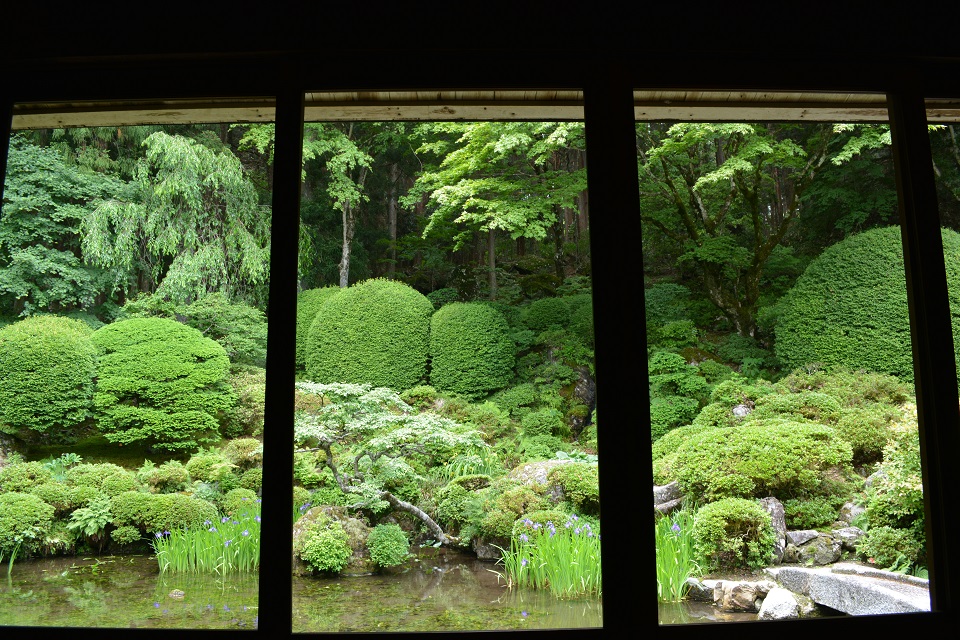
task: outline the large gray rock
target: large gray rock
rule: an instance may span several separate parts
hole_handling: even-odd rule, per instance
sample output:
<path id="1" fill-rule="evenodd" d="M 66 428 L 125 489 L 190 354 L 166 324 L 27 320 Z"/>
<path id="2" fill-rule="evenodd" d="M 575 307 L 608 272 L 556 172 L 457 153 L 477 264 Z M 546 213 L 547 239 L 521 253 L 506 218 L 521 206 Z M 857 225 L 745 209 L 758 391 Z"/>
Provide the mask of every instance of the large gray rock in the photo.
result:
<path id="1" fill-rule="evenodd" d="M 810 597 L 814 602 L 851 615 L 868 615 L 930 611 L 930 595 L 927 581 L 896 573 L 876 570 L 846 563 L 838 563 L 831 568 L 817 567 L 812 568 L 783 566 L 765 570 L 785 589 Z"/>
<path id="2" fill-rule="evenodd" d="M 718 580 L 715 584 L 714 589 L 713 600 L 717 607 L 724 611 L 759 611 L 761 602 L 771 590 L 778 586 L 771 580 L 754 581 Z"/>
<path id="3" fill-rule="evenodd" d="M 832 564 L 840 558 L 842 545 L 840 540 L 836 539 L 829 535 L 822 534 L 817 537 L 802 545 L 798 549 L 797 561 L 801 564 L 811 566 L 820 566 Z"/>
<path id="4" fill-rule="evenodd" d="M 758 620 L 773 620 L 792 619 L 800 617 L 800 605 L 795 594 L 784 588 L 777 587 L 770 590 L 759 609 Z"/>

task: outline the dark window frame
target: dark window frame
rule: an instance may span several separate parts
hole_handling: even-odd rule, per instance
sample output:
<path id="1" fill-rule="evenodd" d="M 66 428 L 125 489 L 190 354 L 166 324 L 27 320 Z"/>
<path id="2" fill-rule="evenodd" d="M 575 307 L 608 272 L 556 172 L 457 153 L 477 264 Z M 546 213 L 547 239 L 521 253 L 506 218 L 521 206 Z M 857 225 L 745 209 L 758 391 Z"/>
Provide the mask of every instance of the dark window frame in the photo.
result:
<path id="1" fill-rule="evenodd" d="M 533 85 L 583 88 L 592 215 L 591 228 L 599 384 L 598 402 L 608 430 L 602 436 L 601 493 L 608 510 L 602 542 L 605 567 L 604 628 L 595 630 L 523 632 L 551 637 L 618 637 L 622 629 L 684 637 L 718 631 L 697 625 L 658 627 L 653 585 L 653 537 L 637 504 L 649 498 L 648 491 L 636 488 L 635 478 L 649 478 L 650 441 L 643 436 L 648 400 L 643 377 L 632 375 L 646 350 L 643 322 L 642 287 L 635 259 L 640 233 L 633 134 L 632 89 L 641 86 L 676 86 L 679 77 L 685 86 L 738 89 L 719 71 L 699 71 L 678 62 L 660 69 L 615 58 L 572 62 L 567 71 L 543 71 L 533 78 Z M 277 96 L 277 161 L 275 168 L 273 257 L 271 267 L 271 299 L 285 302 L 271 307 L 266 410 L 268 424 L 292 424 L 293 338 L 280 327 L 291 326 L 296 311 L 293 284 L 299 193 L 299 142 L 305 91 L 327 88 L 470 87 L 530 86 L 531 79 L 494 56 L 465 62 L 459 58 L 432 70 L 411 72 L 402 83 L 378 73 L 364 73 L 362 60 L 344 70 L 316 60 L 266 55 L 231 59 L 156 59 L 23 62 L 0 91 L 0 117 L 9 129 L 14 102 L 120 99 L 162 96 L 174 98 L 244 95 Z M 881 64 L 860 68 L 852 63 L 843 68 L 858 80 L 820 82 L 816 88 L 879 91 L 888 94 L 904 243 L 921 431 L 928 533 L 934 551 L 930 569 L 934 609 L 931 613 L 762 623 L 724 623 L 723 632 L 749 635 L 783 632 L 927 632 L 956 627 L 959 560 L 951 556 L 950 544 L 956 537 L 959 510 L 952 509 L 948 498 L 960 494 L 960 478 L 950 453 L 960 451 L 955 365 L 941 345 L 952 343 L 923 97 L 951 93 L 938 79 L 957 75 L 952 67 L 894 68 Z M 264 612 L 259 631 L 143 630 L 139 632 L 207 638 L 212 634 L 290 636 L 291 599 L 288 515 L 293 503 L 282 477 L 292 477 L 292 433 L 282 436 L 267 429 L 265 492 L 275 497 L 265 505 L 260 607 Z M 100 638 L 129 637 L 129 629 L 64 629 L 68 634 Z M 28 637 L 40 628 L 4 627 L 5 637 Z M 809 88 L 799 83 L 758 88 L 788 91 Z M 0 145 L 0 171 L 6 167 L 6 145 Z M 777 67 L 778 77 L 789 75 L 789 65 Z M 367 63 L 378 62 L 376 54 L 367 54 Z M 640 315 L 623 313 L 632 306 Z"/>

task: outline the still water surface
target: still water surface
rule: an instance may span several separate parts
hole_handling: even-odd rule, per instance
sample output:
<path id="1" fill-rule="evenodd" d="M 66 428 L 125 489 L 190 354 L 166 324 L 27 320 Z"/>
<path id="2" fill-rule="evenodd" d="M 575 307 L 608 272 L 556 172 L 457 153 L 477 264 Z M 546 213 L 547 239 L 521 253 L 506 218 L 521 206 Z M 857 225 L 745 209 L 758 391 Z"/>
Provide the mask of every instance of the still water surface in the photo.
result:
<path id="1" fill-rule="evenodd" d="M 293 578 L 293 632 L 485 630 L 601 627 L 602 603 L 596 598 L 560 600 L 546 592 L 509 590 L 494 571 L 497 567 L 465 554 L 448 553 L 431 557 L 424 555 L 396 574 L 332 578 Z M 147 628 L 253 629 L 258 625 L 257 576 L 232 576 L 222 581 L 215 577 L 159 573 L 153 556 L 113 556 L 97 558 L 57 558 L 16 562 L 8 578 L 5 565 L 0 573 L 0 625 Z"/>

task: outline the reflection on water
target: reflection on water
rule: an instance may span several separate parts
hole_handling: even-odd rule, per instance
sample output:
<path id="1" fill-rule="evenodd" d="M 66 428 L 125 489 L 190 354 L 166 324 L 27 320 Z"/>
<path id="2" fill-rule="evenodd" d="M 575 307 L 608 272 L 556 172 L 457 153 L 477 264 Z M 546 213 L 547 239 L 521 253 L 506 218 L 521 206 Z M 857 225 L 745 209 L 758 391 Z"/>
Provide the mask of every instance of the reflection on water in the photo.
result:
<path id="1" fill-rule="evenodd" d="M 560 600 L 545 592 L 509 590 L 494 571 L 497 567 L 464 554 L 431 551 L 432 557 L 424 557 L 395 573 L 372 576 L 341 577 L 336 579 L 296 578 L 293 583 L 293 628 L 295 632 L 360 631 L 426 631 L 600 627 L 602 623 L 602 603 L 594 598 Z M 158 575 L 156 561 L 150 556 L 117 556 L 98 558 L 59 558 L 16 562 L 9 577 L 0 574 L 0 625 L 139 628 L 253 629 L 258 625 L 257 576 L 232 576 L 223 582 L 215 577 L 178 574 Z"/>

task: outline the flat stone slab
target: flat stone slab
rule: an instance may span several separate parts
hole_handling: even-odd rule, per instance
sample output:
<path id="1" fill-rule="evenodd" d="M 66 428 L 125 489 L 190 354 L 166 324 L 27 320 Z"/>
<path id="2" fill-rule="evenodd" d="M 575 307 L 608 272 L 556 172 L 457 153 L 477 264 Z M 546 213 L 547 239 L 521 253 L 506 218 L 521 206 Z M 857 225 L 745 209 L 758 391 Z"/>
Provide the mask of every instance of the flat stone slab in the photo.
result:
<path id="1" fill-rule="evenodd" d="M 893 572 L 884 571 L 849 563 L 839 563 L 829 567 L 771 567 L 766 570 L 782 587 L 807 596 L 817 603 L 851 615 L 863 615 L 922 612 L 931 611 L 928 580 Z"/>

